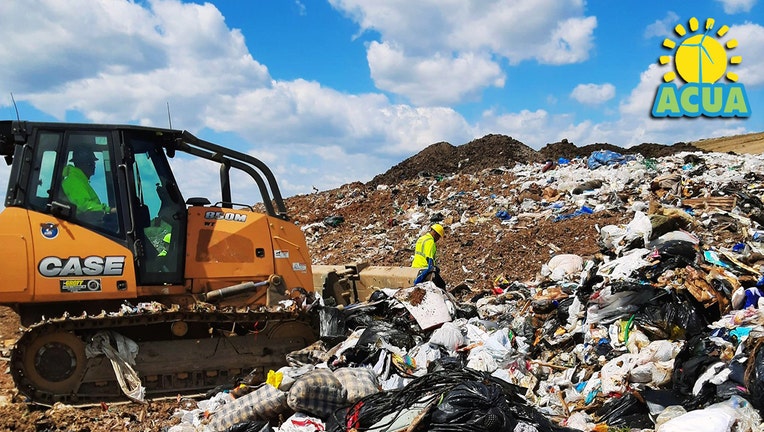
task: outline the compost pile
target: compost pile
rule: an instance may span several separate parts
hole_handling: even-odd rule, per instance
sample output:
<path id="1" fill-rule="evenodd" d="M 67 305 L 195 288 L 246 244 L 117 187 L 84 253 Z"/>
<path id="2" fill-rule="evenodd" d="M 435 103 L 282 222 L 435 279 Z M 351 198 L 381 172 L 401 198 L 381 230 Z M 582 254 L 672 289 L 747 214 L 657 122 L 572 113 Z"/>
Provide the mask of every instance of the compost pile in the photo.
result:
<path id="1" fill-rule="evenodd" d="M 265 385 L 245 385 L 198 400 L 155 401 L 147 405 L 105 405 L 83 409 L 58 405 L 50 408 L 28 407 L 16 393 L 8 375 L 3 375 L 0 396 L 0 427 L 11 430 L 65 430 L 278 431 L 421 430 L 551 431 L 555 430 L 736 431 L 759 430 L 764 399 L 763 313 L 759 313 L 764 255 L 763 156 L 707 153 L 682 143 L 671 146 L 645 144 L 627 150 L 603 143 L 579 148 L 565 141 L 535 151 L 508 136 L 490 135 L 461 146 L 436 143 L 366 183 L 352 183 L 336 189 L 287 199 L 288 212 L 305 233 L 315 265 L 363 261 L 376 265 L 409 266 L 415 240 L 437 221 L 447 229 L 438 245 L 439 271 L 448 284 L 445 291 L 426 283 L 402 290 L 379 290 L 369 299 L 341 309 L 328 302 L 319 307 L 322 341 L 285 359 L 285 368 L 271 373 Z M 2 309 L 2 338 L 8 348 L 19 332 L 13 313 Z"/>

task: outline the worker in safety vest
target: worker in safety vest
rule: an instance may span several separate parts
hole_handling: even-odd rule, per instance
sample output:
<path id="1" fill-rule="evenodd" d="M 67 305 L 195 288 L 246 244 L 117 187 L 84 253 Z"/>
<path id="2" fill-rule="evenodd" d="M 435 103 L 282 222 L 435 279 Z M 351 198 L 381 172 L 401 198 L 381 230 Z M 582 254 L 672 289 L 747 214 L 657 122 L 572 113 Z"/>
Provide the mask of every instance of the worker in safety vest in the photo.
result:
<path id="1" fill-rule="evenodd" d="M 112 211 L 108 204 L 102 203 L 100 199 L 89 182 L 90 177 L 94 174 L 96 165 L 97 158 L 92 151 L 85 149 L 75 149 L 72 156 L 71 161 L 72 165 L 69 165 L 64 168 L 61 186 L 66 196 L 72 204 L 76 205 L 78 214 L 82 212 L 91 212 L 95 211 L 105 213 Z"/>
<path id="2" fill-rule="evenodd" d="M 429 231 L 419 238 L 416 243 L 414 256 L 411 266 L 415 268 L 421 268 L 426 270 L 421 272 L 415 281 L 415 284 L 428 280 L 432 280 L 439 288 L 445 288 L 445 283 L 440 276 L 437 264 L 437 250 L 436 243 L 444 234 L 444 228 L 439 224 L 434 224 L 430 227 Z"/>
<path id="3" fill-rule="evenodd" d="M 167 250 L 169 246 L 171 239 L 171 233 L 166 233 L 168 234 L 164 235 L 162 240 L 164 248 L 159 252 L 157 256 L 162 257 L 167 256 Z"/>

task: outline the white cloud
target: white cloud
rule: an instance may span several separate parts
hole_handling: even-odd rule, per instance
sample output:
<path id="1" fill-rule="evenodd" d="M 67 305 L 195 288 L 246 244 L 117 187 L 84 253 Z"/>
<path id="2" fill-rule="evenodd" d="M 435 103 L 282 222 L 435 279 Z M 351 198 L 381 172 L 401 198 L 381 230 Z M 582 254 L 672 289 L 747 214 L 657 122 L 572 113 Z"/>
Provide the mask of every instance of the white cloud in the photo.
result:
<path id="1" fill-rule="evenodd" d="M 731 26 L 727 34 L 729 38 L 735 38 L 738 42 L 738 47 L 732 50 L 728 51 L 728 56 L 742 56 L 742 62 L 738 65 L 730 65 L 727 70 L 738 74 L 739 78 L 739 82 L 743 83 L 746 87 L 761 87 L 764 83 L 764 27 L 760 25 L 749 23 Z"/>
<path id="2" fill-rule="evenodd" d="M 383 90 L 407 96 L 415 105 L 428 105 L 449 104 L 469 99 L 476 99 L 482 89 L 488 86 L 503 87 L 505 78 L 498 64 L 491 60 L 488 55 L 469 52 L 454 57 L 438 53 L 427 57 L 410 57 L 397 47 L 387 43 L 372 42 L 369 47 L 367 56 L 373 78 L 377 87 Z"/>
<path id="3" fill-rule="evenodd" d="M 384 95 L 376 94 L 348 95 L 305 80 L 297 80 L 289 82 L 275 82 L 271 88 L 243 91 L 237 96 L 228 98 L 213 112 L 206 113 L 210 127 L 222 130 L 235 130 L 253 142 L 267 145 L 271 148 L 304 145 L 324 146 L 331 145 L 340 145 L 350 153 L 374 153 L 392 155 L 411 154 L 444 137 L 451 139 L 463 139 L 468 126 L 464 118 L 451 108 L 433 107 L 415 107 L 391 104 Z"/>
<path id="4" fill-rule="evenodd" d="M 727 51 L 727 56 L 742 56 L 742 62 L 738 65 L 729 65 L 727 71 L 737 73 L 741 83 L 747 86 L 756 87 L 764 84 L 764 26 L 748 22 L 743 24 L 731 25 L 726 34 L 718 40 L 725 45 L 728 40 L 734 39 L 738 42 L 738 46 Z M 665 19 L 656 22 L 650 25 L 645 32 L 645 36 L 666 36 L 674 38 L 673 26 L 680 23 L 676 14 L 670 12 Z"/>
<path id="5" fill-rule="evenodd" d="M 717 2 L 722 3 L 723 7 L 725 13 L 730 14 L 745 12 L 749 12 L 752 8 L 757 2 L 757 0 L 716 0 Z"/>
<path id="6" fill-rule="evenodd" d="M 597 23 L 595 16 L 585 18 L 571 18 L 558 23 L 550 39 L 545 45 L 541 47 L 541 51 L 535 57 L 542 63 L 547 63 L 556 65 L 574 63 L 578 63 L 588 59 L 589 55 L 589 51 L 593 48 L 593 32 L 596 27 Z"/>
<path id="7" fill-rule="evenodd" d="M 646 143 L 674 144 L 678 138 L 682 141 L 687 142 L 715 136 L 720 131 L 725 130 L 732 134 L 745 133 L 745 120 L 698 117 L 692 118 L 659 119 L 651 117 L 652 106 L 657 89 L 662 81 L 663 68 L 656 64 L 652 64 L 640 76 L 640 82 L 622 102 L 619 107 L 619 119 L 612 122 L 604 122 L 597 125 L 595 129 L 586 139 L 591 140 L 598 134 L 613 143 L 626 147 Z"/>
<path id="8" fill-rule="evenodd" d="M 203 125 L 204 120 L 198 107 L 209 105 L 211 95 L 225 96 L 236 93 L 241 86 L 269 87 L 270 81 L 267 69 L 252 58 L 239 31 L 228 29 L 220 12 L 212 5 L 183 4 L 174 0 L 150 2 L 150 10 L 128 1 L 105 1 L 73 0 L 64 6 L 56 0 L 40 0 L 25 2 L 16 0 L 2 3 L 0 14 L 15 17 L 0 29 L 1 36 L 9 43 L 0 45 L 0 82 L 19 99 L 24 99 L 59 119 L 63 119 L 69 110 L 82 111 L 95 122 L 135 122 L 151 125 L 153 119 L 166 119 L 166 103 L 170 103 L 174 119 L 181 125 Z M 24 56 L 23 61 L 17 56 L 24 52 L 35 52 Z"/>
<path id="9" fill-rule="evenodd" d="M 295 7 L 297 8 L 298 12 L 298 14 L 303 16 L 307 14 L 307 9 L 303 2 L 302 2 L 299 0 L 295 0 Z"/>
<path id="10" fill-rule="evenodd" d="M 574 99 L 583 104 L 590 105 L 597 105 L 605 102 L 611 99 L 615 96 L 615 88 L 611 83 L 599 84 L 594 84 L 590 83 L 588 84 L 580 84 L 575 87 L 570 96 Z"/>
<path id="11" fill-rule="evenodd" d="M 674 11 L 669 11 L 663 19 L 654 22 L 647 26 L 644 32 L 644 38 L 657 37 L 668 37 L 673 36 L 673 29 L 675 25 L 679 23 L 680 18 Z"/>
<path id="12" fill-rule="evenodd" d="M 499 0 L 425 0 L 414 2 L 406 0 L 375 1 L 369 0 L 330 0 L 331 4 L 357 22 L 362 31 L 378 32 L 381 41 L 369 44 L 367 56 L 374 80 L 378 88 L 405 96 L 415 103 L 432 103 L 471 100 L 483 89 L 492 86 L 503 86 L 504 74 L 500 67 L 500 58 L 514 65 L 526 59 L 546 64 L 564 64 L 581 62 L 587 59 L 593 47 L 593 32 L 597 24 L 596 17 L 584 17 L 584 3 L 579 0 L 522 0 L 510 2 Z M 467 76 L 465 70 L 473 66 L 477 76 Z M 390 83 L 405 83 L 394 86 Z"/>

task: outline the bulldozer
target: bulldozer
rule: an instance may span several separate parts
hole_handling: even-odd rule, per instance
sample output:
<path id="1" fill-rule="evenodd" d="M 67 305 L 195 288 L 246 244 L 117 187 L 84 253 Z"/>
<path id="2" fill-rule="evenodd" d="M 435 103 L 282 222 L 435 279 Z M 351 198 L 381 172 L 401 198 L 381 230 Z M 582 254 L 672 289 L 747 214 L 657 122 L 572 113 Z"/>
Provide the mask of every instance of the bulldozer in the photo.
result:
<path id="1" fill-rule="evenodd" d="M 267 372 L 285 366 L 287 354 L 307 347 L 321 337 L 317 311 L 325 300 L 341 305 L 365 300 L 376 287 L 410 287 L 420 269 L 370 266 L 364 263 L 313 266 L 304 233 L 290 218 L 273 173 L 260 159 L 196 137 L 188 131 L 144 126 L 44 122 L 0 121 L 0 153 L 11 167 L 4 209 L 0 213 L 0 304 L 17 312 L 24 331 L 10 351 L 9 370 L 19 391 L 32 402 L 46 405 L 61 402 L 77 405 L 107 401 L 199 394 L 240 381 L 243 377 L 264 382 Z M 204 196 L 185 197 L 169 162 L 178 154 L 183 154 L 181 166 L 196 167 L 200 159 L 219 167 L 220 200 L 214 203 Z M 88 189 L 85 198 L 71 191 L 75 182 Z M 256 195 L 234 198 L 233 190 Z"/>

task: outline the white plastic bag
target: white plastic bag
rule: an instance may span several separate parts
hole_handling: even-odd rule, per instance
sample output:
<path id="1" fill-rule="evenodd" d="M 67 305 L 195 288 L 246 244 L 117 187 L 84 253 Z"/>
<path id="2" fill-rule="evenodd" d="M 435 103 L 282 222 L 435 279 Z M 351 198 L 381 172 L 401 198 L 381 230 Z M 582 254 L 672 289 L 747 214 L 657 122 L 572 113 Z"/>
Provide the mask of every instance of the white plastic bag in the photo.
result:
<path id="1" fill-rule="evenodd" d="M 553 256 L 547 263 L 542 265 L 541 271 L 541 275 L 555 281 L 561 281 L 567 278 L 580 275 L 583 269 L 583 258 L 574 254 L 562 254 Z"/>
<path id="2" fill-rule="evenodd" d="M 433 345 L 441 346 L 450 351 L 455 351 L 460 347 L 465 345 L 465 338 L 458 326 L 452 322 L 447 322 L 442 324 L 439 328 L 434 331 L 429 341 Z"/>
<path id="3" fill-rule="evenodd" d="M 732 396 L 729 400 L 711 405 L 703 409 L 691 411 L 667 421 L 656 428 L 656 432 L 693 432 L 697 431 L 712 432 L 730 432 L 734 424 L 736 432 L 750 432 L 759 431 L 758 426 L 761 422 L 761 418 L 757 410 L 752 407 L 749 402 L 738 396 Z"/>
<path id="4" fill-rule="evenodd" d="M 308 432 L 325 431 L 326 427 L 321 419 L 313 417 L 300 413 L 296 413 L 290 417 L 279 427 L 274 429 L 275 432 Z"/>
<path id="5" fill-rule="evenodd" d="M 629 373 L 635 364 L 636 356 L 632 354 L 624 354 L 611 360 L 605 364 L 600 371 L 601 375 L 601 389 L 603 394 L 618 393 L 625 393 L 627 389 L 628 379 Z"/>
<path id="6" fill-rule="evenodd" d="M 475 370 L 491 373 L 498 369 L 498 365 L 492 354 L 483 346 L 480 346 L 470 351 L 467 362 L 466 367 Z"/>
<path id="7" fill-rule="evenodd" d="M 652 224 L 648 216 L 644 213 L 640 211 L 636 211 L 633 220 L 627 224 L 624 240 L 628 243 L 637 239 L 642 238 L 646 246 L 649 242 L 649 238 L 652 233 Z"/>

